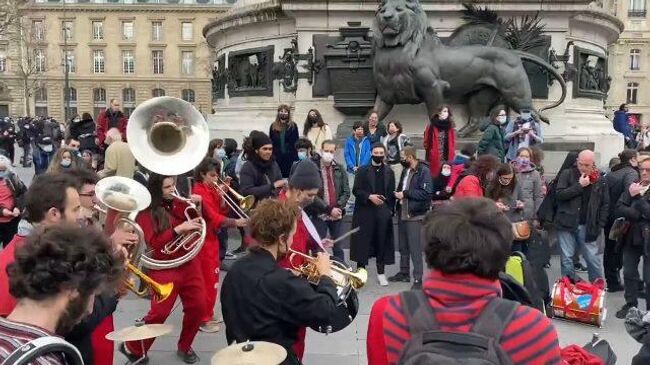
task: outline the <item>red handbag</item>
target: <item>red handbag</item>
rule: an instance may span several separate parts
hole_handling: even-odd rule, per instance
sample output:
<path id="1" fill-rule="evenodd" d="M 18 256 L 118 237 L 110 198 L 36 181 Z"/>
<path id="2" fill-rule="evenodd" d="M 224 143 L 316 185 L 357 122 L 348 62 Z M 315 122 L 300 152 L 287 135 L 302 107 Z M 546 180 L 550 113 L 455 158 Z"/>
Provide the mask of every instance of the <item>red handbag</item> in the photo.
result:
<path id="1" fill-rule="evenodd" d="M 568 277 L 562 277 L 554 284 L 552 292 L 552 308 L 554 317 L 602 327 L 606 318 L 605 297 L 604 282 L 601 278 L 592 283 L 581 281 L 574 284 Z"/>

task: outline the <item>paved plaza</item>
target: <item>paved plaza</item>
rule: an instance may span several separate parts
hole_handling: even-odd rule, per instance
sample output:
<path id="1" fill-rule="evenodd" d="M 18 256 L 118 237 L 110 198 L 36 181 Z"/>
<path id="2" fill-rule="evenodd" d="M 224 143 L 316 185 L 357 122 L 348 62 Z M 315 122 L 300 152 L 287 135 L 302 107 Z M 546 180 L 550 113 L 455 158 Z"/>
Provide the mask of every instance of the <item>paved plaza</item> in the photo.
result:
<path id="1" fill-rule="evenodd" d="M 327 336 L 309 330 L 307 337 L 306 354 L 303 362 L 308 365 L 359 365 L 366 364 L 366 342 L 367 324 L 372 303 L 379 297 L 409 289 L 410 284 L 396 283 L 386 287 L 380 287 L 377 282 L 374 261 L 369 266 L 369 283 L 359 292 L 360 311 L 354 322 L 344 330 Z M 607 320 L 603 329 L 559 320 L 554 320 L 562 346 L 574 343 L 582 345 L 588 342 L 594 333 L 598 333 L 612 345 L 618 357 L 618 364 L 628 365 L 640 347 L 625 331 L 623 321 L 615 318 L 614 313 L 624 302 L 622 293 L 607 295 L 606 304 L 608 311 Z M 166 323 L 175 326 L 173 334 L 157 339 L 150 353 L 151 365 L 183 364 L 175 355 L 177 341 L 182 319 L 182 307 L 178 301 L 176 308 Z M 135 320 L 144 316 L 149 308 L 149 302 L 131 294 L 121 301 L 114 316 L 115 328 L 118 329 L 133 325 Z M 223 329 L 219 333 L 213 334 L 198 333 L 193 346 L 201 358 L 200 364 L 209 364 L 213 354 L 226 346 L 225 333 Z M 552 280 L 559 276 L 559 257 L 554 256 L 549 274 Z M 15 168 L 25 183 L 31 182 L 32 169 Z M 127 360 L 116 351 L 114 364 L 122 364 Z M 393 275 L 398 269 L 398 264 L 386 267 L 387 275 Z M 231 246 L 237 246 L 238 242 L 231 238 Z M 222 271 L 222 281 L 226 274 Z"/>

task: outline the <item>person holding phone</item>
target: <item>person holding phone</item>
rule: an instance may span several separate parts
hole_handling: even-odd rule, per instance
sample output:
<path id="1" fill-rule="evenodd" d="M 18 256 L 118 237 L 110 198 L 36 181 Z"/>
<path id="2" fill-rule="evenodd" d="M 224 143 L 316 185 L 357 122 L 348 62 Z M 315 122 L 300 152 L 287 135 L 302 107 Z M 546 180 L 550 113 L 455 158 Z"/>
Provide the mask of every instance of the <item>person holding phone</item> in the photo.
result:
<path id="1" fill-rule="evenodd" d="M 540 124 L 532 115 L 530 110 L 522 110 L 519 117 L 509 122 L 506 128 L 505 135 L 505 140 L 509 145 L 506 155 L 506 160 L 511 161 L 516 160 L 517 152 L 520 148 L 529 147 L 543 143 L 543 138 Z"/>
<path id="2" fill-rule="evenodd" d="M 352 228 L 360 227 L 360 232 L 352 237 L 350 255 L 350 259 L 356 262 L 358 267 L 366 267 L 369 257 L 376 257 L 378 281 L 381 286 L 388 286 L 388 281 L 384 273 L 384 267 L 395 263 L 392 216 L 395 204 L 395 180 L 393 170 L 384 163 L 387 148 L 380 141 L 371 147 L 371 163 L 358 169 L 356 174 L 352 191 L 356 199 L 352 221 Z"/>

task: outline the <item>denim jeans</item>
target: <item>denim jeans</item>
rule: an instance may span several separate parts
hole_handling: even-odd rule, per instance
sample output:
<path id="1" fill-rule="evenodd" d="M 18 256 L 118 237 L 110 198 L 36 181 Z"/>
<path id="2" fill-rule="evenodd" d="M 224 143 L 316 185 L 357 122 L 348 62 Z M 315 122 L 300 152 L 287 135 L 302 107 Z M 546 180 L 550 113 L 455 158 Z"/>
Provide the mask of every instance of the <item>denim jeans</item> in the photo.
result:
<path id="1" fill-rule="evenodd" d="M 342 219 L 334 221 L 325 221 L 319 218 L 313 218 L 312 221 L 317 230 L 318 233 L 321 238 L 326 238 L 329 230 L 329 238 L 333 240 L 341 236 L 341 231 Z M 342 242 L 337 242 L 332 249 L 333 251 L 333 256 L 338 259 L 345 264 L 345 257 L 343 249 L 341 247 Z"/>
<path id="2" fill-rule="evenodd" d="M 598 244 L 597 240 L 590 242 L 585 242 L 586 230 L 586 225 L 580 225 L 577 229 L 572 231 L 562 230 L 558 230 L 558 239 L 561 251 L 561 272 L 562 276 L 568 276 L 572 278 L 576 278 L 575 268 L 573 262 L 573 256 L 579 248 L 587 264 L 589 281 L 592 282 L 596 279 L 603 277 L 602 254 L 598 254 Z"/>

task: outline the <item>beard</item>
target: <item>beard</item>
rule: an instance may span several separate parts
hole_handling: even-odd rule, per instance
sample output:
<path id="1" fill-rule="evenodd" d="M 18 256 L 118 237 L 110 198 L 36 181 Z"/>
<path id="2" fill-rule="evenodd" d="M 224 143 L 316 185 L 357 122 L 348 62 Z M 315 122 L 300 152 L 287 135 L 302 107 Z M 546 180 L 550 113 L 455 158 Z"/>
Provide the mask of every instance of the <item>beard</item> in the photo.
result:
<path id="1" fill-rule="evenodd" d="M 55 331 L 56 334 L 63 336 L 67 335 L 72 329 L 76 325 L 86 316 L 86 310 L 90 296 L 84 296 L 80 295 L 69 301 L 64 311 L 61 315 L 57 323 Z"/>

